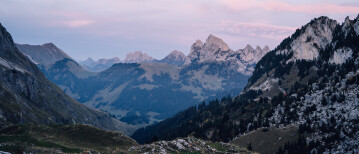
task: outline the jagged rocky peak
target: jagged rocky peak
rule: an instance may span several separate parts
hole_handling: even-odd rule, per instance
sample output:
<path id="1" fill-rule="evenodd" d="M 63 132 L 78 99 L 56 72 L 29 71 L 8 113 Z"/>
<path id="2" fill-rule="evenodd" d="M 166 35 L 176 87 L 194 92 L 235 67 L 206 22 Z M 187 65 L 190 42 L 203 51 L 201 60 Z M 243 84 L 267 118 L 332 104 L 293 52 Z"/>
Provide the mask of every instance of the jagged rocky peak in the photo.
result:
<path id="1" fill-rule="evenodd" d="M 192 49 L 195 48 L 202 48 L 203 44 L 204 43 L 200 40 L 196 40 L 196 41 L 194 44 L 193 42 Z"/>
<path id="2" fill-rule="evenodd" d="M 358 15 L 354 20 L 355 24 L 354 22 L 354 29 L 357 35 L 359 35 L 359 13 Z"/>
<path id="3" fill-rule="evenodd" d="M 343 22 L 341 29 L 342 27 L 342 30 L 345 34 L 346 37 L 348 33 L 351 33 L 349 32 L 353 29 L 358 36 L 359 34 L 359 14 L 358 17 L 354 18 L 356 19 L 350 20 L 349 16 L 346 17 L 344 23 Z"/>
<path id="4" fill-rule="evenodd" d="M 250 45 L 248 43 L 245 48 L 241 50 L 241 49 L 236 52 L 240 54 L 240 59 L 244 62 L 251 64 L 257 63 L 264 55 L 270 51 L 269 47 L 267 46 L 266 45 L 263 49 L 257 45 L 255 49 Z"/>
<path id="5" fill-rule="evenodd" d="M 262 51 L 262 48 L 257 45 L 255 50 L 258 51 Z"/>
<path id="6" fill-rule="evenodd" d="M 11 36 L 7 31 L 2 25 L 0 22 L 0 49 L 14 50 L 17 47 L 14 44 L 14 42 Z"/>
<path id="7" fill-rule="evenodd" d="M 226 51 L 230 50 L 230 49 L 226 43 L 221 39 L 211 34 L 210 34 L 206 40 L 206 41 L 204 45 L 204 47 L 208 50 L 206 51 L 213 52 L 218 51 L 218 50 L 222 51 Z"/>
<path id="8" fill-rule="evenodd" d="M 238 50 L 235 52 L 231 49 L 228 46 L 223 40 L 211 34 L 208 37 L 204 44 L 198 40 L 192 45 L 191 50 L 188 56 L 184 65 L 188 65 L 192 63 L 215 62 L 225 62 L 229 64 L 228 68 L 242 73 L 246 75 L 250 75 L 254 69 L 254 64 L 256 64 L 265 54 L 269 52 L 269 47 L 262 48 L 257 45 L 255 50 L 251 45 L 247 45 L 244 49 Z"/>
<path id="9" fill-rule="evenodd" d="M 136 63 L 151 62 L 155 61 L 155 59 L 149 56 L 145 53 L 143 53 L 140 51 L 134 51 L 136 52 L 129 53 L 127 54 L 125 59 L 124 62 L 127 63 Z"/>
<path id="10" fill-rule="evenodd" d="M 319 49 L 324 48 L 330 43 L 333 37 L 333 32 L 336 26 L 338 25 L 336 21 L 328 18 L 329 17 L 320 17 L 316 18 L 306 25 L 299 29 L 291 36 L 292 42 L 290 42 L 290 46 L 282 50 L 277 51 L 277 54 L 289 53 L 293 53 L 293 57 L 288 61 L 303 60 L 313 60 L 318 58 L 319 54 Z"/>
<path id="11" fill-rule="evenodd" d="M 242 50 L 247 51 L 254 51 L 254 49 L 251 45 L 247 44 L 245 48 Z"/>
<path id="12" fill-rule="evenodd" d="M 192 45 L 190 53 L 185 63 L 185 64 L 189 64 L 193 62 L 201 62 L 218 61 L 222 61 L 226 59 L 229 55 L 234 53 L 223 40 L 211 34 L 210 34 L 206 40 L 207 41 L 203 44 L 200 40 L 198 40 Z"/>
<path id="13" fill-rule="evenodd" d="M 269 46 L 266 45 L 263 49 L 264 54 L 265 53 L 268 53 L 270 50 Z"/>
<path id="14" fill-rule="evenodd" d="M 185 62 L 187 57 L 180 51 L 175 50 L 171 52 L 171 53 L 161 60 L 159 62 L 170 64 L 176 65 L 179 66 L 183 65 Z"/>

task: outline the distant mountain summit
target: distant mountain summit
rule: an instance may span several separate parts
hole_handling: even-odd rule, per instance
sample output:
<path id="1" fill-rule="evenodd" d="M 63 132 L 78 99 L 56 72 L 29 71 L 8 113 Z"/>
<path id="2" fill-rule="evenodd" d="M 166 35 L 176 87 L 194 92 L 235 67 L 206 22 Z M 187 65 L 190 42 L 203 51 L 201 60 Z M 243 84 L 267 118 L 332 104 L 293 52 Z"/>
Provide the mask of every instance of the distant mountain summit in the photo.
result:
<path id="1" fill-rule="evenodd" d="M 245 48 L 236 52 L 229 48 L 227 44 L 221 39 L 211 34 L 209 35 L 204 44 L 199 40 L 198 40 L 192 45 L 191 50 L 186 60 L 185 65 L 188 65 L 192 63 L 200 63 L 221 62 L 225 62 L 230 63 L 228 67 L 232 70 L 234 70 L 246 75 L 250 75 L 254 69 L 254 65 L 267 53 L 269 52 L 269 47 L 265 46 L 262 50 L 259 46 L 255 49 L 248 44 Z"/>
<path id="2" fill-rule="evenodd" d="M 250 45 L 249 44 L 243 49 L 237 50 L 238 53 L 241 61 L 249 64 L 256 64 L 264 55 L 270 51 L 269 47 L 267 46 L 266 45 L 263 49 L 257 45 L 255 49 Z"/>
<path id="3" fill-rule="evenodd" d="M 203 62 L 220 61 L 224 61 L 229 55 L 234 53 L 222 39 L 218 38 L 211 34 L 212 35 L 209 35 L 204 44 L 199 40 L 198 40 L 192 45 L 191 50 L 189 54 L 187 59 L 186 64 L 195 63 L 195 62 L 199 63 Z"/>
<path id="4" fill-rule="evenodd" d="M 48 78 L 64 90 L 66 94 L 87 105 L 93 107 L 109 112 L 119 118 L 123 121 L 140 126 L 151 124 L 161 119 L 167 118 L 176 112 L 203 101 L 211 99 L 218 99 L 229 94 L 237 96 L 247 83 L 249 76 L 254 69 L 255 64 L 259 58 L 269 51 L 268 47 L 254 49 L 247 48 L 242 51 L 232 51 L 223 40 L 210 34 L 204 43 L 198 40 L 192 45 L 190 54 L 186 56 L 180 51 L 173 51 L 167 56 L 161 60 L 157 60 L 140 51 L 127 54 L 125 60 L 121 61 L 117 58 L 109 59 L 99 59 L 97 62 L 90 58 L 84 61 L 78 63 L 71 59 L 67 58 L 58 61 L 46 69 L 42 69 Z M 249 59 L 244 56 L 251 56 Z"/>
<path id="5" fill-rule="evenodd" d="M 96 65 L 96 61 L 94 60 L 90 57 L 88 57 L 88 58 L 82 61 L 79 61 L 79 64 L 84 65 L 82 66 L 87 67 L 87 66 L 90 67 L 94 67 L 92 66 Z"/>
<path id="6" fill-rule="evenodd" d="M 147 63 L 154 62 L 155 60 L 155 59 L 147 55 L 147 54 L 140 51 L 134 51 L 136 52 L 128 53 L 126 56 L 125 60 L 122 62 L 127 63 Z"/>
<path id="7" fill-rule="evenodd" d="M 99 72 L 104 70 L 112 66 L 114 64 L 123 62 L 117 57 L 115 57 L 108 59 L 104 59 L 106 58 L 99 59 L 96 61 L 95 61 L 90 57 L 83 61 L 79 61 L 79 64 L 84 67 L 88 70 L 94 72 Z"/>
<path id="8" fill-rule="evenodd" d="M 28 57 L 36 64 L 40 64 L 45 66 L 53 64 L 57 61 L 61 60 L 65 58 L 71 59 L 71 57 L 67 55 L 64 51 L 60 49 L 52 43 L 46 43 L 42 45 L 36 45 L 20 44 L 16 44 L 16 47 L 23 53 Z"/>
<path id="9" fill-rule="evenodd" d="M 0 25 L 0 90 L 0 127 L 19 124 L 29 124 L 33 123 L 38 124 L 72 124 L 76 123 L 89 124 L 104 129 L 122 131 L 127 134 L 131 134 L 131 127 L 113 118 L 109 114 L 93 109 L 89 108 L 84 105 L 79 103 L 67 95 L 59 88 L 54 84 L 48 80 L 35 64 L 33 63 L 19 51 L 13 41 L 11 36 L 1 24 Z M 50 63 L 59 56 L 66 56 L 52 44 L 46 44 L 38 47 L 39 51 L 36 51 L 32 49 L 27 51 L 39 54 L 35 59 L 39 62 L 46 64 Z M 42 58 L 46 58 L 40 54 L 50 56 L 48 60 Z"/>
<path id="10" fill-rule="evenodd" d="M 171 64 L 179 66 L 182 66 L 186 61 L 187 57 L 180 51 L 175 50 L 173 51 L 167 56 L 161 60 L 160 60 L 157 62 Z"/>

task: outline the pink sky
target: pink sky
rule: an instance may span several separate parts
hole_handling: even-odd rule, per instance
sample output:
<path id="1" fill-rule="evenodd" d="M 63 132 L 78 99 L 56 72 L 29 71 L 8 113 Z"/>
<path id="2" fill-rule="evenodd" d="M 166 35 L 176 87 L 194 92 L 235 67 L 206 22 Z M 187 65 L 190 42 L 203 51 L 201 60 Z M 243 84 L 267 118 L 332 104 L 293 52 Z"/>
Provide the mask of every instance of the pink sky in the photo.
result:
<path id="1" fill-rule="evenodd" d="M 40 44 L 48 42 L 53 42 L 75 59 L 83 59 L 90 57 L 95 59 L 102 58 L 108 58 L 117 56 L 123 59 L 126 53 L 139 50 L 143 51 L 156 58 L 161 58 L 173 50 L 179 50 L 187 54 L 191 45 L 196 39 L 205 40 L 209 34 L 213 34 L 223 39 L 234 51 L 248 44 L 261 46 L 268 45 L 273 49 L 284 38 L 293 33 L 295 29 L 307 23 L 313 18 L 321 16 L 328 16 L 342 22 L 346 16 L 356 17 L 359 12 L 359 2 L 352 0 L 344 0 L 340 1 L 330 0 L 277 1 L 269 0 L 172 0 L 105 0 L 101 1 L 87 0 L 62 1 L 58 0 L 35 0 L 31 1 L 15 0 L 9 1 L 1 0 L 0 10 L 1 16 L 0 21 L 11 33 L 17 43 Z"/>

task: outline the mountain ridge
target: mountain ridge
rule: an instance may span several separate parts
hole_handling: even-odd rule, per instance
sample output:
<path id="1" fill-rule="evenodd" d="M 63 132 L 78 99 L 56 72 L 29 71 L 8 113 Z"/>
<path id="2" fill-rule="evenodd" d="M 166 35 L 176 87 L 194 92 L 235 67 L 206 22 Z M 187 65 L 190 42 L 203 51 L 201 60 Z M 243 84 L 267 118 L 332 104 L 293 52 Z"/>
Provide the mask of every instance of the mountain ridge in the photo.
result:
<path id="1" fill-rule="evenodd" d="M 46 124 L 66 124 L 77 123 L 90 124 L 97 127 L 109 130 L 121 130 L 128 134 L 131 134 L 130 126 L 112 118 L 110 115 L 95 109 L 91 109 L 79 103 L 62 92 L 62 90 L 48 80 L 35 64 L 34 64 L 18 50 L 11 36 L 4 27 L 0 23 L 0 67 L 3 69 L 0 69 L 0 98 L 1 102 L 0 109 L 0 126 L 3 127 L 15 124 L 27 124 L 31 123 Z"/>
<path id="2" fill-rule="evenodd" d="M 36 64 L 40 64 L 45 66 L 53 64 L 57 61 L 62 59 L 67 58 L 71 59 L 71 57 L 64 52 L 64 51 L 60 49 L 52 43 L 45 43 L 41 45 L 17 44 L 15 44 L 18 49 L 28 57 L 31 57 L 31 60 Z"/>
<path id="3" fill-rule="evenodd" d="M 174 51 L 166 57 L 168 61 L 164 63 L 157 60 L 150 63 L 118 63 L 103 71 L 99 72 L 91 72 L 84 70 L 76 61 L 69 59 L 62 59 L 46 69 L 41 69 L 47 77 L 53 82 L 63 89 L 65 93 L 82 103 L 108 112 L 117 117 L 123 121 L 141 126 L 155 122 L 171 115 L 175 112 L 202 101 L 215 98 L 219 98 L 228 94 L 237 95 L 248 79 L 248 75 L 238 71 L 234 67 L 238 61 L 242 66 L 248 72 L 252 71 L 246 66 L 255 67 L 241 62 L 240 57 L 231 57 L 232 61 L 214 60 L 216 61 L 206 61 L 198 63 L 183 64 L 185 58 L 184 54 L 178 51 Z M 210 35 L 208 42 L 224 42 L 214 36 Z M 173 98 L 178 98 L 174 102 Z M 207 43 L 210 49 L 210 43 Z M 217 51 L 218 54 L 223 51 Z M 138 52 L 141 56 L 143 53 Z"/>
<path id="4" fill-rule="evenodd" d="M 248 134 L 253 134 L 260 132 L 270 132 L 267 127 L 277 127 L 285 129 L 289 127 L 296 129 L 299 137 L 295 142 L 287 140 L 277 151 L 281 154 L 284 150 L 289 153 L 309 153 L 313 152 L 324 153 L 344 153 L 357 152 L 358 134 L 359 106 L 358 102 L 359 66 L 359 34 L 355 29 L 355 25 L 359 24 L 359 16 L 353 20 L 346 20 L 343 24 L 339 24 L 335 21 L 325 17 L 316 18 L 296 31 L 293 35 L 285 39 L 273 50 L 267 53 L 257 64 L 253 73 L 244 91 L 239 95 L 233 98 L 225 97 L 221 101 L 215 100 L 195 106 L 189 108 L 172 117 L 153 125 L 138 130 L 131 136 L 140 143 L 149 142 L 148 138 L 154 135 L 163 140 L 169 140 L 179 137 L 184 137 L 189 135 L 204 139 L 215 141 L 231 141 L 232 139 L 244 137 Z M 335 63 L 331 61 L 335 57 L 344 54 L 346 58 Z M 260 147 L 260 144 L 252 142 L 253 147 Z M 251 143 L 242 140 L 242 145 Z M 255 151 L 260 149 L 252 149 Z"/>

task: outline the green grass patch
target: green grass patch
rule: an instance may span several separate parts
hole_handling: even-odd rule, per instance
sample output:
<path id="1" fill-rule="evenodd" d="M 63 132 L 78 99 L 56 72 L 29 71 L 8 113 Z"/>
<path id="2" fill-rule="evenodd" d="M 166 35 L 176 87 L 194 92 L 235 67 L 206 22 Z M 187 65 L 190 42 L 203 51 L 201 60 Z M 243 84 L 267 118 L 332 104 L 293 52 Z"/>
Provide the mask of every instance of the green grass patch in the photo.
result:
<path id="1" fill-rule="evenodd" d="M 217 143 L 210 143 L 210 146 L 214 148 L 219 151 L 225 151 L 226 149 L 227 148 L 222 145 L 223 144 Z"/>

